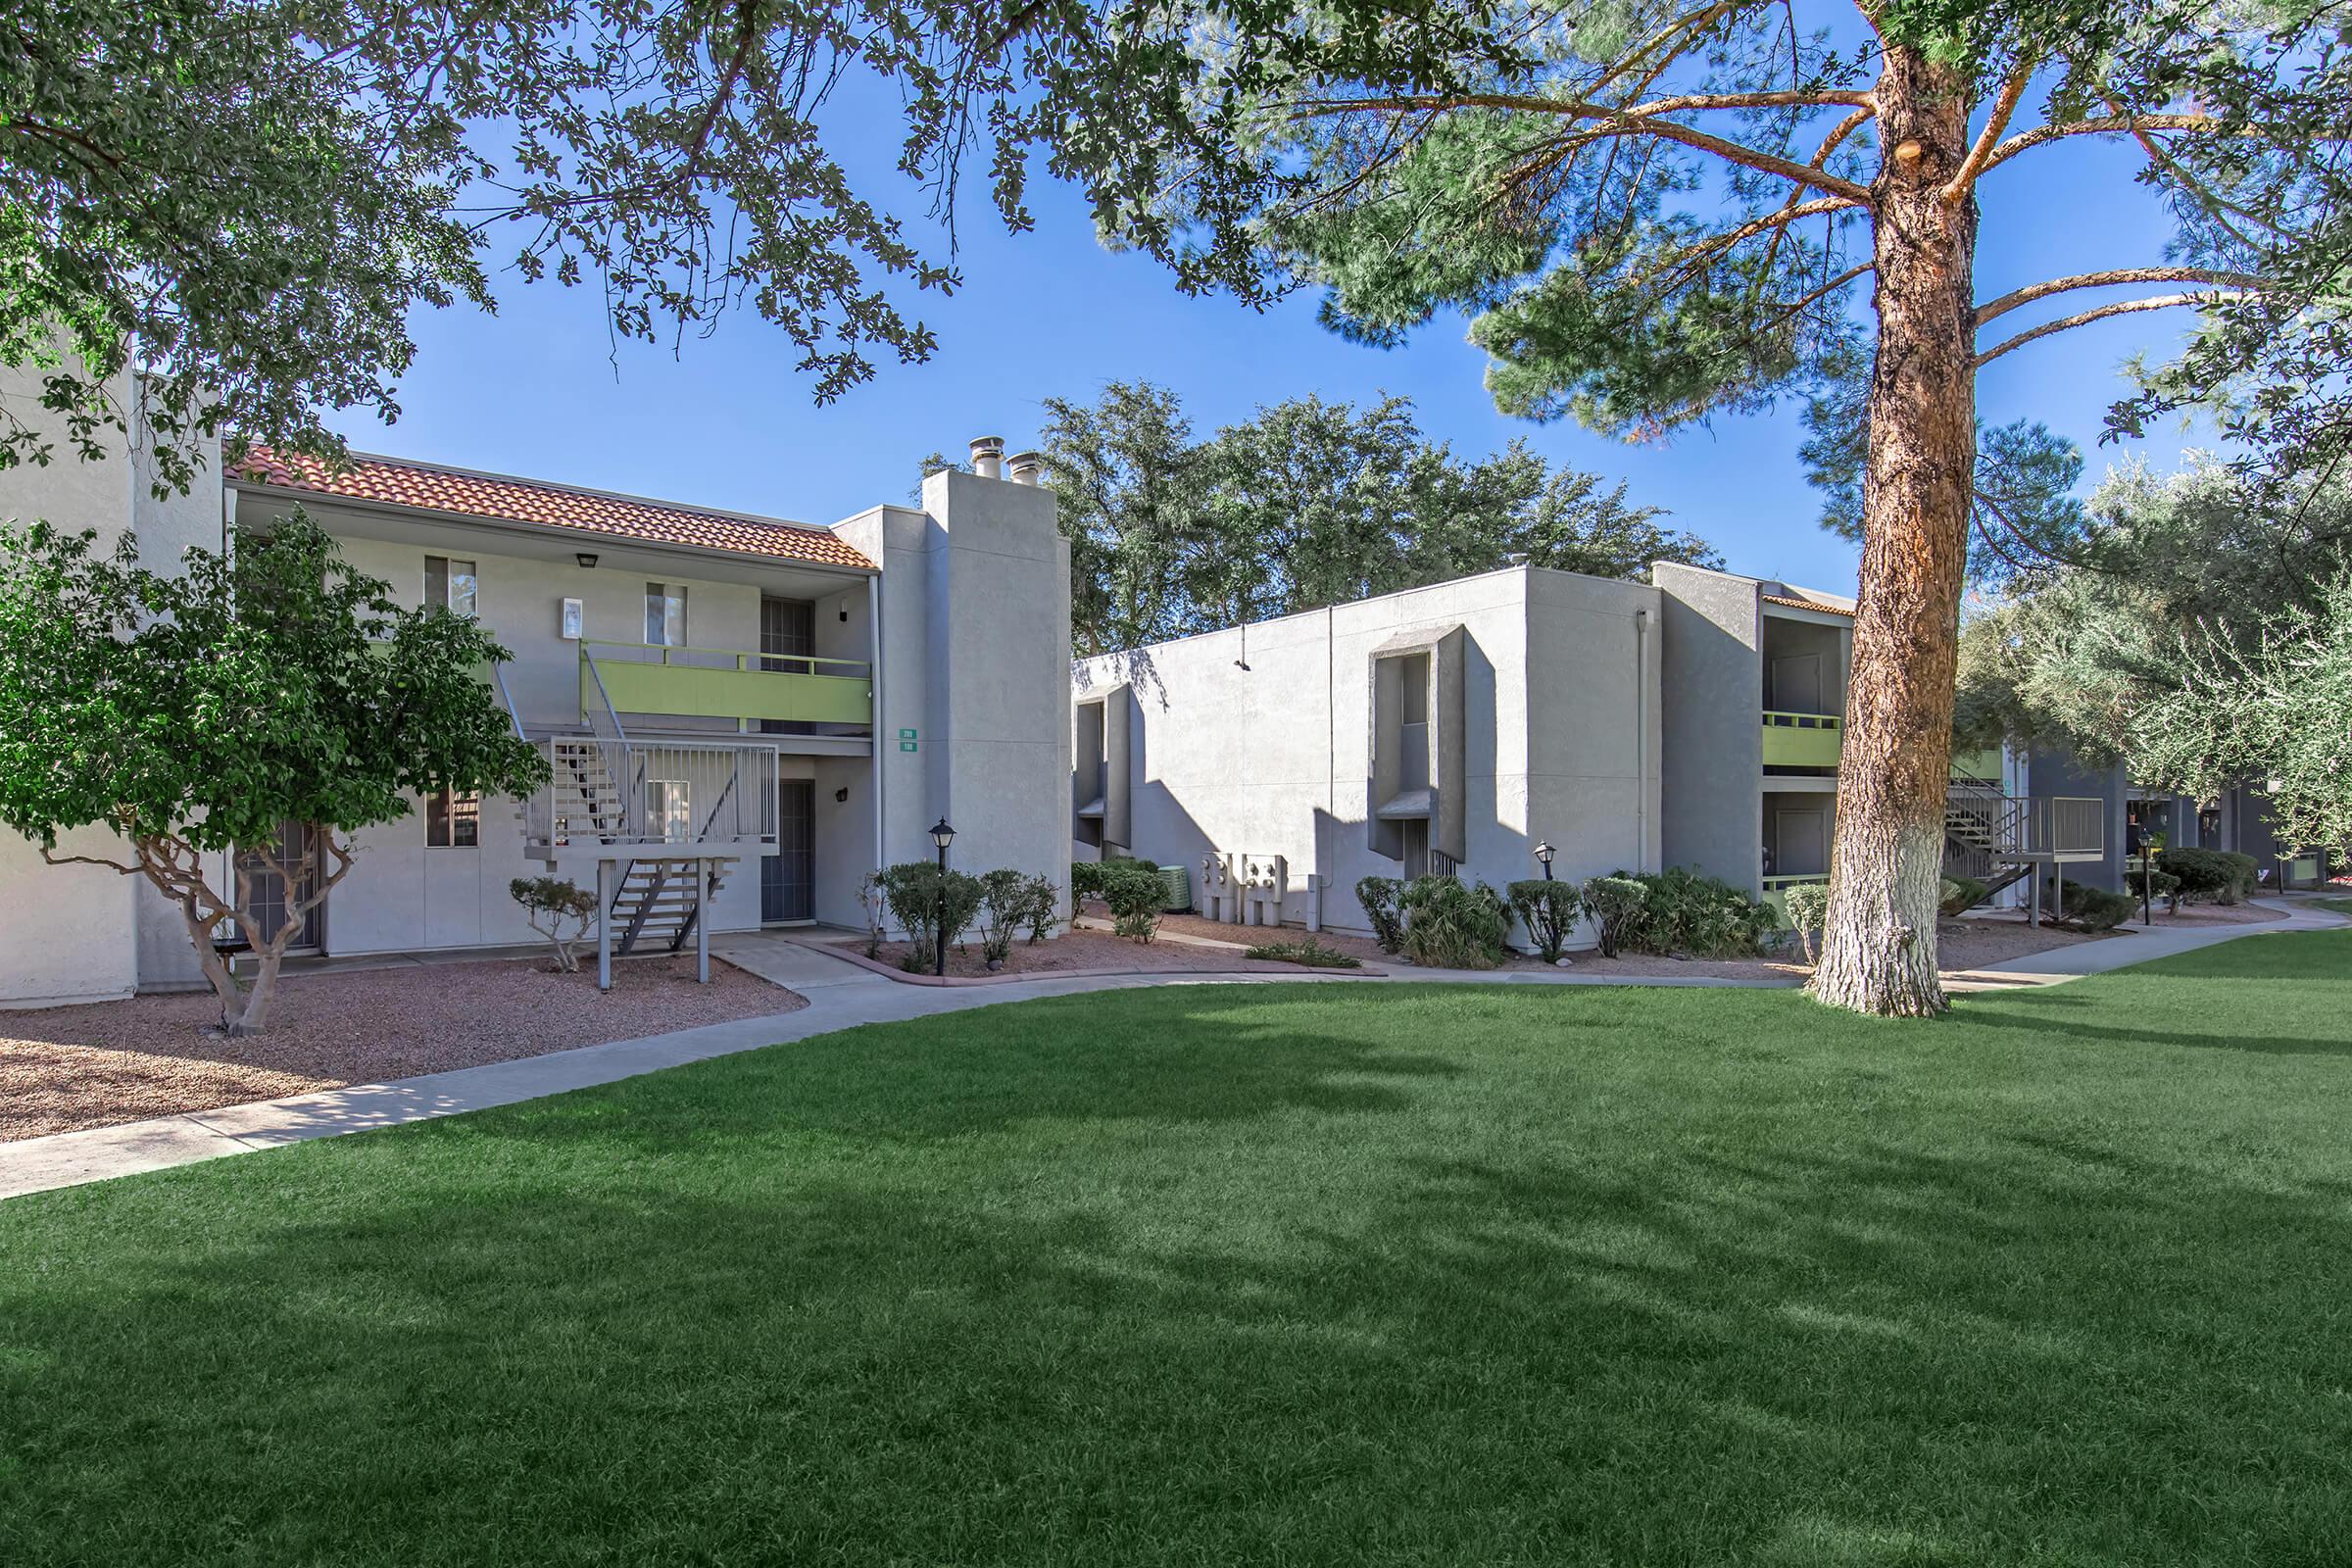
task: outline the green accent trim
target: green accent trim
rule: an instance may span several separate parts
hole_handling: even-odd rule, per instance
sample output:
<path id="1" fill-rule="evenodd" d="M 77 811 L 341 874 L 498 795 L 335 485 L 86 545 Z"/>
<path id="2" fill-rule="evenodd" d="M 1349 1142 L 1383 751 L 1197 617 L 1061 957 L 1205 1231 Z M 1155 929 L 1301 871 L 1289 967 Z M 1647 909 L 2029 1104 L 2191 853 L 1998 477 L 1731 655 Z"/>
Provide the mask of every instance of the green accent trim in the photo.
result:
<path id="1" fill-rule="evenodd" d="M 1953 776 L 1998 782 L 2002 777 L 2002 752 L 1995 748 L 1954 755 L 1949 769 Z"/>
<path id="2" fill-rule="evenodd" d="M 1834 768 L 1838 765 L 1842 737 L 1842 719 L 1838 716 L 1766 710 L 1762 714 L 1762 761 L 1765 766 Z"/>
<path id="3" fill-rule="evenodd" d="M 595 686 L 599 676 L 613 710 L 622 712 L 871 725 L 872 682 L 866 674 L 829 674 L 767 670 L 760 667 L 764 656 L 685 649 L 660 650 L 665 656 L 673 654 L 734 660 L 734 667 L 595 657 L 582 645 L 580 681 L 583 715 L 602 705 Z M 863 669 L 846 662 L 792 658 L 795 663 Z"/>
<path id="4" fill-rule="evenodd" d="M 1827 883 L 1829 879 L 1827 873 L 1765 877 L 1761 883 L 1761 901 L 1775 908 L 1787 924 L 1787 912 L 1785 899 L 1786 890 L 1791 886 L 1809 883 Z"/>

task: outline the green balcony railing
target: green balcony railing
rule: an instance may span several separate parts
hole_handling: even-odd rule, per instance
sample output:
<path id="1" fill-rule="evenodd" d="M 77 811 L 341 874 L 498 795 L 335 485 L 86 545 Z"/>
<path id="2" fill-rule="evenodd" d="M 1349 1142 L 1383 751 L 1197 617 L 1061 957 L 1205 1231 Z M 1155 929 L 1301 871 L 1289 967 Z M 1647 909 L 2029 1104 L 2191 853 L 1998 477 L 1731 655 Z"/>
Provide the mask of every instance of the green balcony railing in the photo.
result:
<path id="1" fill-rule="evenodd" d="M 1762 713 L 1762 763 L 1768 767 L 1801 767 L 1834 769 L 1838 765 L 1842 735 L 1842 719 L 1834 715 L 1767 710 Z"/>
<path id="2" fill-rule="evenodd" d="M 606 709 L 618 712 L 808 722 L 870 728 L 872 720 L 872 668 L 863 662 L 807 657 L 583 640 L 580 646 L 582 713 Z"/>

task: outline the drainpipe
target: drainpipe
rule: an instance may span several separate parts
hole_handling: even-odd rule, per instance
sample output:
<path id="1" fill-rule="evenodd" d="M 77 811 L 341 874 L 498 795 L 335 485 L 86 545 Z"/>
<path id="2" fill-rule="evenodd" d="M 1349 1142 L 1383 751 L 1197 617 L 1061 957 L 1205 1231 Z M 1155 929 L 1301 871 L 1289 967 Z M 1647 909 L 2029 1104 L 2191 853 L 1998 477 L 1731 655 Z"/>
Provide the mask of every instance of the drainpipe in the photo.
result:
<path id="1" fill-rule="evenodd" d="M 1637 826 L 1636 872 L 1646 871 L 1646 811 L 1647 790 L 1646 765 L 1646 639 L 1649 626 L 1649 612 L 1644 608 L 1637 610 L 1634 616 L 1637 646 L 1636 692 L 1637 723 Z"/>
<path id="2" fill-rule="evenodd" d="M 886 717 L 883 655 L 881 579 L 879 573 L 869 576 L 869 671 L 872 690 L 869 752 L 874 823 L 873 838 L 874 856 L 873 868 L 879 870 L 886 864 L 885 812 L 886 796 L 883 737 Z"/>

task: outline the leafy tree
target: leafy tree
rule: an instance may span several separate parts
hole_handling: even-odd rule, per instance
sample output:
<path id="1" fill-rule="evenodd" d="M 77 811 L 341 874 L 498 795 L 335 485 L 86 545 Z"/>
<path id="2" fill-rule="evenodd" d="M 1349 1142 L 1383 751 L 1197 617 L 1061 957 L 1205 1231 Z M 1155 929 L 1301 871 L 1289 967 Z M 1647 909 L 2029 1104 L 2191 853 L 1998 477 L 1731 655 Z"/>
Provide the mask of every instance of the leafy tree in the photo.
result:
<path id="1" fill-rule="evenodd" d="M 1238 156 L 1242 109 L 1272 80 L 1306 67 L 1391 81 L 1451 57 L 1510 54 L 1485 31 L 1492 10 L 1402 10 L 1414 26 L 1328 27 L 1289 6 L 1242 0 L 1194 13 L 1142 0 L 479 0 L 461 6 L 369 0 L 26 0 L 0 26 L 0 365 L 45 368 L 44 419 L 0 413 L 0 462 L 46 460 L 57 424 L 89 456 L 112 428 L 153 433 L 164 482 L 186 488 L 205 432 L 307 451 L 338 451 L 320 412 L 358 406 L 393 417 L 413 306 L 493 302 L 490 269 L 598 289 L 614 338 L 678 341 L 746 305 L 791 339 L 821 402 L 869 379 L 876 357 L 920 362 L 937 346 L 911 302 L 953 289 L 958 199 L 966 168 L 985 169 L 988 205 L 1009 231 L 1033 225 L 1025 195 L 1036 165 L 1081 187 L 1102 228 L 1172 261 L 1187 288 L 1225 279 L 1257 297 L 1250 208 L 1282 181 Z M 855 176 L 824 133 L 845 93 L 899 101 L 899 160 L 888 176 Z M 1184 235 L 1150 207 L 1154 192 L 1205 177 Z M 909 237 L 907 216 L 937 224 L 938 244 Z M 911 192 L 914 215 L 891 211 L 886 193 Z"/>
<path id="2" fill-rule="evenodd" d="M 1253 76 L 1250 185 L 1213 167 L 1169 187 L 1157 210 L 1211 255 L 1234 205 L 1250 209 L 1283 276 L 1326 289 L 1326 319 L 1368 341 L 1393 342 L 1447 306 L 1469 310 L 1499 407 L 1642 438 L 1819 389 L 1868 362 L 1858 500 L 1863 556 L 1830 913 L 1812 994 L 1830 1004 L 1895 1015 L 1941 1009 L 1934 947 L 1957 633 L 1979 466 L 1976 370 L 2066 328 L 2126 313 L 2188 305 L 2218 310 L 2222 347 L 2180 362 L 2177 396 L 2199 396 L 2256 366 L 2267 323 L 2341 320 L 2352 225 L 2352 55 L 2340 40 L 2340 7 L 2310 0 L 2217 6 L 2202 0 L 1879 0 L 1802 7 L 1780 0 L 1570 0 L 1485 20 L 1481 49 L 1430 35 L 1410 65 L 1384 75 L 1345 69 L 1305 45 L 1288 74 Z M 2085 135 L 2134 147 L 2178 220 L 2170 249 L 1980 298 L 1972 281 L 1985 177 Z M 1300 6 L 1281 29 L 1303 41 L 1367 17 Z"/>
<path id="3" fill-rule="evenodd" d="M 442 789 L 518 795 L 545 783 L 546 762 L 514 733 L 477 671 L 508 655 L 479 627 L 441 609 L 401 610 L 384 584 L 351 569 L 326 536 L 298 512 L 262 538 L 241 538 L 231 558 L 191 549 L 176 575 L 140 567 L 129 539 L 110 558 L 94 552 L 94 534 L 68 535 L 44 523 L 0 528 L 0 822 L 37 843 L 51 863 L 91 864 L 145 878 L 178 909 L 231 1034 L 265 1028 L 285 947 L 354 863 L 353 831 L 407 815 L 413 796 Z M 259 958 L 251 992 L 242 992 L 213 948 L 213 931 L 230 921 Z M 95 824 L 111 830 L 122 846 L 115 855 L 59 853 L 59 834 Z M 254 877 L 267 871 L 283 884 L 283 916 L 273 924 L 255 911 Z M 208 856 L 230 853 L 235 886 L 219 888 Z"/>
<path id="4" fill-rule="evenodd" d="M 1112 383 L 1093 406 L 1049 399 L 1042 444 L 1073 555 L 1073 642 L 1080 655 L 1106 652 L 1521 564 L 1636 579 L 1657 559 L 1720 566 L 1720 558 L 1702 539 L 1662 525 L 1657 511 L 1634 506 L 1594 475 L 1551 468 L 1521 443 L 1469 463 L 1421 434 L 1408 399 L 1391 397 L 1366 410 L 1311 398 L 1278 404 L 1197 442 L 1174 392 L 1146 383 Z"/>
<path id="5" fill-rule="evenodd" d="M 1954 726 L 1959 745 L 1983 748 L 2010 739 L 2063 746 L 2094 763 L 2125 761 L 2145 780 L 2208 798 L 2217 793 L 2209 768 L 2177 770 L 2153 755 L 2145 715 L 2180 691 L 2184 670 L 2238 666 L 2279 636 L 2281 624 L 2318 626 L 2336 583 L 2352 566 L 2352 481 L 2307 478 L 2282 487 L 2205 455 L 2169 476 L 2133 465 L 2111 475 L 2090 500 L 2092 525 L 2072 564 L 2041 572 L 1971 617 L 1963 632 Z M 2235 779 L 2266 775 L 2270 763 L 2249 747 L 2231 770 Z M 2219 700 L 2208 700 L 2225 734 L 2243 735 Z M 2208 752 L 2211 766 L 2223 766 L 2224 753 Z"/>

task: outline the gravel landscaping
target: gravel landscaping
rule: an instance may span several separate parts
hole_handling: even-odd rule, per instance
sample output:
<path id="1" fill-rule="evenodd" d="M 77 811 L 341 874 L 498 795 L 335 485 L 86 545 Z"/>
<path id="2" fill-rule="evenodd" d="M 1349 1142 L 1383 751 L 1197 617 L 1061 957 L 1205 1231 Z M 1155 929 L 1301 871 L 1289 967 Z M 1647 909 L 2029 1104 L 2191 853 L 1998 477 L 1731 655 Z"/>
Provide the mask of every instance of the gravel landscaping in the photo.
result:
<path id="1" fill-rule="evenodd" d="M 618 961 L 611 994 L 598 993 L 593 972 L 560 976 L 527 959 L 305 973 L 284 978 L 270 1031 L 232 1040 L 202 1032 L 220 1016 L 210 991 L 0 1014 L 0 1142 L 490 1063 L 744 1017 L 798 1010 L 806 999 L 714 959 L 710 985 L 697 984 L 691 957 Z"/>

